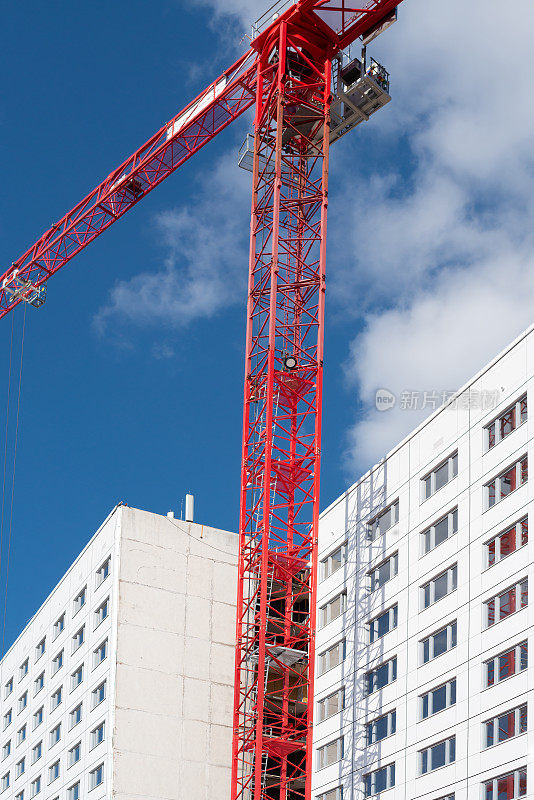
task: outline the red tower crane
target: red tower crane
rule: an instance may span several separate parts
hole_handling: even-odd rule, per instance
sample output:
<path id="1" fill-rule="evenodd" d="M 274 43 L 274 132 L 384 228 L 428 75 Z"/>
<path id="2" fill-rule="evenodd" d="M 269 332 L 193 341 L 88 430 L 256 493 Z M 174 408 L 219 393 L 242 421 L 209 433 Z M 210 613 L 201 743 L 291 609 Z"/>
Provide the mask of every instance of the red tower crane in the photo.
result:
<path id="1" fill-rule="evenodd" d="M 240 164 L 253 172 L 245 368 L 232 767 L 232 800 L 309 800 L 311 785 L 315 619 L 320 462 L 326 231 L 328 198 L 328 145 L 369 117 L 389 101 L 389 74 L 375 61 L 366 64 L 365 45 L 394 21 L 400 0 L 362 0 L 359 7 L 346 0 L 280 0 L 257 24 L 249 51 L 110 175 L 98 187 L 40 237 L 0 278 L 0 318 L 24 301 L 38 307 L 44 303 L 46 280 L 248 108 L 255 106 L 254 132 L 240 153 Z M 363 43 L 362 58 L 351 58 L 347 48 L 359 38 Z"/>

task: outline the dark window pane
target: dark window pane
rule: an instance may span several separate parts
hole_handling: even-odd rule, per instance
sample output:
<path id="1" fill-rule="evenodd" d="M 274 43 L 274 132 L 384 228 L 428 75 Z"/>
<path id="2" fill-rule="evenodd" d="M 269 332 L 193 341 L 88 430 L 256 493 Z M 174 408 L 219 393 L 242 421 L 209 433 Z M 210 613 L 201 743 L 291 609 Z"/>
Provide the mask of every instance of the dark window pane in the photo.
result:
<path id="1" fill-rule="evenodd" d="M 528 603 L 528 580 L 526 580 L 521 582 L 520 587 L 520 606 L 521 608 L 525 607 Z"/>
<path id="2" fill-rule="evenodd" d="M 388 733 L 388 724 L 387 715 L 377 720 L 375 724 L 375 741 L 379 741 L 387 737 Z"/>
<path id="3" fill-rule="evenodd" d="M 519 729 L 518 733 L 523 733 L 527 731 L 527 706 L 525 705 L 520 708 L 519 715 Z"/>
<path id="4" fill-rule="evenodd" d="M 428 608 L 430 604 L 430 595 L 431 597 L 430 588 L 430 584 L 427 584 L 424 588 L 424 608 Z"/>
<path id="5" fill-rule="evenodd" d="M 488 501 L 489 507 L 493 506 L 494 505 L 496 500 L 495 489 L 495 480 L 488 485 Z"/>
<path id="6" fill-rule="evenodd" d="M 488 447 L 491 448 L 495 445 L 495 423 L 492 424 L 492 425 L 488 427 Z"/>
<path id="7" fill-rule="evenodd" d="M 528 518 L 527 520 L 523 520 L 521 523 L 521 544 L 523 545 L 527 543 L 528 541 Z"/>
<path id="8" fill-rule="evenodd" d="M 450 684 L 450 704 L 453 705 L 456 703 L 456 679 L 453 679 Z"/>
<path id="9" fill-rule="evenodd" d="M 493 660 L 489 662 L 488 662 L 486 666 L 487 668 L 487 675 L 486 686 L 490 686 L 494 684 L 494 662 Z"/>
<path id="10" fill-rule="evenodd" d="M 385 790 L 387 787 L 387 768 L 383 768 L 376 771 L 375 774 L 375 784 L 374 788 L 375 794 Z"/>
<path id="11" fill-rule="evenodd" d="M 456 453 L 452 458 L 452 477 L 453 477 L 457 476 L 458 472 L 458 456 Z"/>
<path id="12" fill-rule="evenodd" d="M 454 533 L 457 532 L 458 528 L 458 511 L 459 510 L 455 509 L 452 514 L 452 529 Z"/>
<path id="13" fill-rule="evenodd" d="M 435 526 L 435 546 L 439 545 L 442 542 L 448 538 L 448 519 L 447 517 L 439 521 Z"/>
<path id="14" fill-rule="evenodd" d="M 448 573 L 445 573 L 434 580 L 434 600 L 437 601 L 439 600 L 447 594 L 448 586 Z"/>
<path id="15" fill-rule="evenodd" d="M 397 676 L 397 659 L 395 656 L 392 661 L 392 681 L 396 680 Z"/>
<path id="16" fill-rule="evenodd" d="M 499 657 L 499 681 L 511 676 L 515 673 L 515 649 L 514 649 Z"/>
<path id="17" fill-rule="evenodd" d="M 365 793 L 366 797 L 370 797 L 372 793 L 372 779 L 371 775 L 366 775 L 364 781 L 365 779 Z"/>
<path id="18" fill-rule="evenodd" d="M 495 599 L 491 599 L 487 604 L 487 625 L 492 626 L 495 622 Z"/>
<path id="19" fill-rule="evenodd" d="M 526 770 L 521 770 L 519 774 L 519 796 L 521 797 L 526 795 L 527 791 L 527 774 Z"/>
<path id="20" fill-rule="evenodd" d="M 422 755 L 421 760 L 421 771 L 424 775 L 428 770 L 428 750 L 424 750 L 421 755 Z"/>
<path id="21" fill-rule="evenodd" d="M 451 763 L 455 761 L 455 737 L 452 737 L 449 741 L 449 763 Z"/>
<path id="22" fill-rule="evenodd" d="M 515 721 L 515 712 L 512 711 L 507 714 L 498 717 L 498 742 L 504 741 L 514 736 L 515 730 L 514 719 Z"/>
<path id="23" fill-rule="evenodd" d="M 391 732 L 392 734 L 396 732 L 396 711 L 391 712 Z"/>
<path id="24" fill-rule="evenodd" d="M 514 466 L 503 475 L 500 480 L 501 497 L 504 497 L 516 489 L 516 467 Z"/>
<path id="25" fill-rule="evenodd" d="M 528 459 L 524 459 L 521 463 L 521 484 L 525 483 L 528 479 Z"/>
<path id="26" fill-rule="evenodd" d="M 485 788 L 485 800 L 493 800 L 493 783 L 494 782 L 490 781 L 486 783 Z"/>
<path id="27" fill-rule="evenodd" d="M 528 667 L 528 643 L 522 643 L 520 649 L 520 669 L 523 670 Z"/>
<path id="28" fill-rule="evenodd" d="M 515 428 L 515 406 L 500 418 L 501 439 L 503 438 L 513 431 Z"/>
<path id="29" fill-rule="evenodd" d="M 521 424 L 526 421 L 527 417 L 527 398 L 525 398 L 521 400 L 520 405 L 520 424 Z"/>
<path id="30" fill-rule="evenodd" d="M 442 710 L 446 707 L 446 685 L 436 688 L 432 693 L 432 713 L 436 713 Z"/>
<path id="31" fill-rule="evenodd" d="M 491 747 L 494 743 L 493 728 L 494 728 L 492 720 L 491 722 L 486 723 L 486 747 Z"/>
<path id="32" fill-rule="evenodd" d="M 429 711 L 429 695 L 427 694 L 423 696 L 422 701 L 422 715 L 423 719 L 428 717 Z"/>
<path id="33" fill-rule="evenodd" d="M 500 614 L 499 618 L 502 619 L 515 612 L 516 608 L 516 591 L 514 586 L 513 588 L 499 596 L 499 610 Z"/>
<path id="34" fill-rule="evenodd" d="M 423 662 L 426 663 L 429 661 L 430 655 L 429 656 L 430 648 L 430 640 L 428 639 L 423 642 Z"/>
<path id="35" fill-rule="evenodd" d="M 448 481 L 448 476 L 449 466 L 448 461 L 435 471 L 435 487 L 436 491 L 443 487 Z"/>
<path id="36" fill-rule="evenodd" d="M 425 479 L 425 498 L 429 498 L 431 495 L 431 476 L 430 476 Z"/>
<path id="37" fill-rule="evenodd" d="M 447 629 L 443 629 L 443 630 L 435 634 L 433 638 L 434 640 L 434 657 L 438 656 L 447 651 Z"/>
<path id="38" fill-rule="evenodd" d="M 497 783 L 498 789 L 497 796 L 497 800 L 514 800 L 514 776 L 515 775 L 511 774 L 499 779 Z"/>
<path id="39" fill-rule="evenodd" d="M 455 647 L 457 643 L 457 624 L 455 621 L 451 626 L 451 647 Z"/>
<path id="40" fill-rule="evenodd" d="M 500 548 L 501 558 L 503 558 L 515 551 L 516 547 L 516 535 L 515 526 L 501 535 L 500 540 Z"/>
<path id="41" fill-rule="evenodd" d="M 433 770 L 442 766 L 446 764 L 446 746 L 447 742 L 442 742 L 431 747 L 431 769 Z"/>
<path id="42" fill-rule="evenodd" d="M 494 540 L 488 544 L 488 566 L 492 566 L 495 562 L 496 546 L 496 541 Z"/>

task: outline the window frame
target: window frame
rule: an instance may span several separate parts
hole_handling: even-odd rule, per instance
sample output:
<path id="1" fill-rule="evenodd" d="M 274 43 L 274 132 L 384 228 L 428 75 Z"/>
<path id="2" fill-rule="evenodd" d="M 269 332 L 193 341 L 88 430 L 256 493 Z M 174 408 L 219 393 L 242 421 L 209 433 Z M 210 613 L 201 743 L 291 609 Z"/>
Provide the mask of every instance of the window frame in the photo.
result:
<path id="1" fill-rule="evenodd" d="M 390 581 L 394 579 L 398 574 L 398 557 L 399 555 L 398 550 L 393 553 L 381 561 L 372 569 L 368 571 L 367 575 L 369 592 L 372 593 L 386 585 Z M 393 564 L 393 571 L 390 565 L 389 576 L 380 583 L 380 575 L 378 574 L 381 568 L 388 564 Z"/>
<path id="2" fill-rule="evenodd" d="M 421 539 L 421 557 L 426 555 L 447 541 L 458 532 L 458 504 L 445 514 L 443 514 L 429 526 L 426 526 L 424 530 L 420 533 Z M 436 544 L 436 528 L 441 523 L 447 519 L 447 534 L 446 538 Z M 426 538 L 428 534 L 429 547 L 426 549 Z"/>
<path id="3" fill-rule="evenodd" d="M 366 798 L 378 795 L 380 792 L 389 790 L 395 786 L 396 777 L 395 772 L 395 762 L 388 764 L 366 773 L 362 777 L 364 784 L 364 797 Z M 379 773 L 383 772 L 386 771 L 386 787 L 383 789 L 376 790 L 376 779 Z"/>
<path id="4" fill-rule="evenodd" d="M 498 534 L 494 535 L 484 543 L 485 569 L 489 569 L 511 555 L 517 552 L 528 544 L 528 513 L 522 516 L 519 520 L 503 529 Z M 515 529 L 514 544 L 514 549 L 502 556 L 501 539 L 508 534 Z M 490 559 L 490 546 L 495 543 L 493 562 Z M 526 529 L 524 526 L 526 522 Z"/>
<path id="5" fill-rule="evenodd" d="M 440 740 L 418 751 L 418 776 L 427 775 L 443 767 L 448 766 L 456 762 L 456 734 Z M 432 768 L 432 750 L 445 743 L 445 753 L 446 759 L 444 763 Z"/>
<path id="6" fill-rule="evenodd" d="M 380 538 L 397 525 L 399 521 L 399 498 L 390 503 L 367 522 L 366 529 L 366 537 L 369 542 L 373 542 Z M 393 510 L 392 520 L 388 526 L 388 527 L 381 531 L 380 528 L 380 520 L 390 513 Z"/>
<path id="7" fill-rule="evenodd" d="M 317 669 L 318 677 L 323 675 L 343 663 L 346 657 L 346 639 L 343 638 L 321 652 L 317 656 Z M 338 663 L 332 665 L 330 662 L 330 655 L 334 650 L 338 650 L 341 649 L 341 656 L 337 662 Z M 322 662 L 323 658 L 325 662 L 323 666 Z"/>
<path id="8" fill-rule="evenodd" d="M 383 661 L 371 670 L 368 670 L 365 674 L 365 696 L 367 697 L 396 681 L 398 675 L 397 656 L 395 655 L 385 661 Z M 381 686 L 375 686 L 376 680 L 379 670 L 386 666 L 387 666 L 388 670 L 387 682 Z M 373 688 L 369 691 L 370 685 Z"/>
<path id="9" fill-rule="evenodd" d="M 456 704 L 456 676 L 446 680 L 428 690 L 419 696 L 419 717 L 421 721 L 428 719 Z M 444 687 L 445 687 L 446 693 L 446 702 L 444 708 L 434 711 L 433 708 L 433 694 Z M 425 699 L 428 711 L 425 716 Z M 432 704 L 432 710 L 429 709 Z"/>
<path id="10" fill-rule="evenodd" d="M 87 585 L 85 585 L 75 597 L 73 600 L 73 610 L 72 617 L 74 618 L 79 612 L 85 606 L 87 602 Z"/>
<path id="11" fill-rule="evenodd" d="M 527 607 L 528 607 L 528 576 L 526 576 L 483 602 L 484 615 L 483 624 L 484 630 L 489 629 Z M 501 599 L 513 591 L 514 609 L 508 613 L 501 616 L 502 612 Z M 526 588 L 526 602 L 522 603 L 525 595 L 525 586 Z M 493 620 L 491 623 L 491 612 L 493 615 Z M 493 603 L 492 613 L 490 607 Z M 497 602 L 498 604 L 498 613 L 497 610 Z"/>
<path id="12" fill-rule="evenodd" d="M 316 748 L 316 772 L 338 763 L 344 758 L 344 736 L 341 735 Z M 331 762 L 325 763 L 325 759 L 328 750 L 332 745 L 336 745 L 336 760 Z"/>
<path id="13" fill-rule="evenodd" d="M 513 795 L 514 800 L 527 795 L 523 794 L 519 794 L 521 777 L 524 773 L 526 787 L 528 792 L 527 775 L 527 766 L 525 765 L 504 773 L 500 774 L 493 778 L 482 781 L 482 786 L 484 798 L 488 797 L 487 792 L 488 786 L 491 784 L 492 799 L 497 800 L 498 796 L 498 782 L 513 776 L 513 782 L 514 786 Z"/>
<path id="14" fill-rule="evenodd" d="M 457 620 L 454 620 L 439 628 L 420 641 L 421 653 L 421 665 L 428 663 L 443 655 L 456 647 L 458 639 L 457 634 Z M 434 655 L 435 644 L 434 644 L 436 636 L 445 630 L 447 631 L 446 638 L 447 648 L 441 653 Z M 429 657 L 425 661 L 425 644 L 428 640 L 429 644 Z"/>
<path id="15" fill-rule="evenodd" d="M 487 453 L 516 430 L 520 428 L 524 423 L 528 421 L 528 393 L 524 392 L 519 399 L 512 403 L 502 412 L 498 416 L 493 418 L 490 423 L 484 426 L 484 452 Z M 502 430 L 504 418 L 513 411 L 514 414 L 514 424 L 510 431 L 503 434 Z M 525 416 L 522 407 L 523 401 L 525 404 Z M 491 430 L 494 426 L 493 441 Z"/>
<path id="16" fill-rule="evenodd" d="M 398 603 L 396 603 L 391 606 L 383 610 L 376 616 L 370 619 L 366 624 L 368 632 L 368 640 L 369 644 L 373 644 L 382 639 L 386 635 L 394 630 L 398 627 Z M 379 633 L 379 625 L 381 620 L 385 619 L 387 617 L 387 630 L 382 633 Z"/>
<path id="17" fill-rule="evenodd" d="M 95 588 L 98 588 L 102 585 L 109 575 L 111 570 L 111 553 L 101 564 L 99 568 L 96 571 L 96 584 Z"/>
<path id="18" fill-rule="evenodd" d="M 53 626 L 53 636 L 52 640 L 55 641 L 65 628 L 66 611 L 64 611 L 57 619 Z"/>
<path id="19" fill-rule="evenodd" d="M 519 674 L 528 668 L 528 638 L 501 652 L 483 662 L 483 678 L 484 690 L 492 687 Z M 499 662 L 501 658 L 509 656 L 513 652 L 514 668 L 514 672 L 502 678 L 500 677 L 501 671 Z M 527 663 L 522 667 L 523 658 L 522 649 L 524 645 L 526 648 L 526 655 Z M 490 665 L 493 673 L 493 679 L 489 683 Z"/>
<path id="20" fill-rule="evenodd" d="M 421 487 L 420 494 L 422 503 L 429 499 L 446 486 L 451 483 L 452 480 L 458 476 L 458 448 L 446 458 L 442 460 L 436 465 L 420 479 L 421 483 Z M 441 486 L 436 489 L 436 473 L 447 464 L 447 481 Z M 427 481 L 430 481 L 429 487 L 429 491 L 427 491 Z"/>
<path id="21" fill-rule="evenodd" d="M 487 750 L 505 742 L 527 733 L 528 731 L 528 704 L 526 701 L 520 705 L 502 712 L 490 718 L 484 720 L 482 724 L 482 749 Z M 500 720 L 510 716 L 512 714 L 514 728 L 514 732 L 503 739 L 499 738 L 500 729 L 499 724 Z M 522 712 L 524 711 L 525 726 L 525 730 L 520 730 L 522 722 Z M 489 739 L 489 729 L 491 725 L 491 743 L 488 743 Z"/>
<path id="22" fill-rule="evenodd" d="M 365 735 L 366 746 L 368 747 L 383 741 L 396 733 L 396 708 L 395 708 L 377 716 L 365 723 Z M 376 725 L 386 718 L 386 735 L 378 739 L 376 736 Z"/>
<path id="23" fill-rule="evenodd" d="M 316 710 L 317 712 L 317 725 L 329 719 L 344 710 L 345 706 L 345 687 L 343 686 L 317 700 Z M 337 710 L 331 713 L 326 713 L 326 709 L 328 709 L 328 702 L 334 698 L 337 698 Z"/>
<path id="24" fill-rule="evenodd" d="M 331 623 L 345 614 L 347 607 L 347 590 L 343 590 L 332 597 L 319 607 L 319 623 L 318 628 L 321 630 Z M 332 608 L 338 599 L 340 601 L 339 608 L 339 612 L 336 616 L 332 616 Z"/>
<path id="25" fill-rule="evenodd" d="M 451 594 L 457 590 L 458 582 L 457 574 L 458 568 L 457 561 L 449 567 L 445 569 L 420 586 L 420 610 L 424 611 Z M 445 575 L 447 576 L 447 592 L 440 597 L 436 599 L 436 582 Z M 428 603 L 427 600 L 427 589 L 428 591 Z"/>
<path id="26" fill-rule="evenodd" d="M 484 510 L 487 511 L 493 508 L 524 485 L 528 483 L 528 453 L 524 453 L 521 457 L 501 471 L 488 482 L 484 484 Z M 515 477 L 515 486 L 508 492 L 503 495 L 501 483 L 513 470 Z"/>
<path id="27" fill-rule="evenodd" d="M 321 559 L 320 578 L 320 583 L 326 580 L 344 567 L 347 562 L 347 541 L 333 549 L 328 555 Z M 341 559 L 338 566 L 334 569 L 332 569 L 333 559 L 338 551 L 341 555 Z"/>

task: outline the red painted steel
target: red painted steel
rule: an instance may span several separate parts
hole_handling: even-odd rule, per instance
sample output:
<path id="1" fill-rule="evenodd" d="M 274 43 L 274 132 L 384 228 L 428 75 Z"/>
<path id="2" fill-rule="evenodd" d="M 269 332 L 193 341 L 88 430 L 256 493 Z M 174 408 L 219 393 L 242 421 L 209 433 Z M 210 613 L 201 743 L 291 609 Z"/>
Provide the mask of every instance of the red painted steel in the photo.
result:
<path id="1" fill-rule="evenodd" d="M 310 800 L 312 753 L 315 618 L 319 497 L 329 126 L 332 58 L 351 42 L 379 30 L 402 0 L 364 0 L 360 7 L 342 0 L 298 0 L 276 18 L 261 25 L 249 51 L 42 237 L 0 278 L 0 318 L 24 299 L 29 300 L 48 278 L 243 112 L 256 102 L 244 400 L 236 654 L 233 716 L 232 800 Z"/>

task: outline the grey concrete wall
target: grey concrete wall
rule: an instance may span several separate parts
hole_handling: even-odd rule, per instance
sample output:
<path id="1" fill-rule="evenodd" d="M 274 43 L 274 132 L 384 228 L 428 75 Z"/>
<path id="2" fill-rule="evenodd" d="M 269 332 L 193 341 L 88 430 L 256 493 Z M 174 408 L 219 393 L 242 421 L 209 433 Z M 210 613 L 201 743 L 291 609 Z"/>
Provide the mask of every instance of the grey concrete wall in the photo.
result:
<path id="1" fill-rule="evenodd" d="M 224 800 L 229 798 L 238 537 L 234 534 L 129 508 L 123 508 L 121 531 L 116 688 L 113 752 L 114 771 L 113 797 L 128 800 Z"/>

